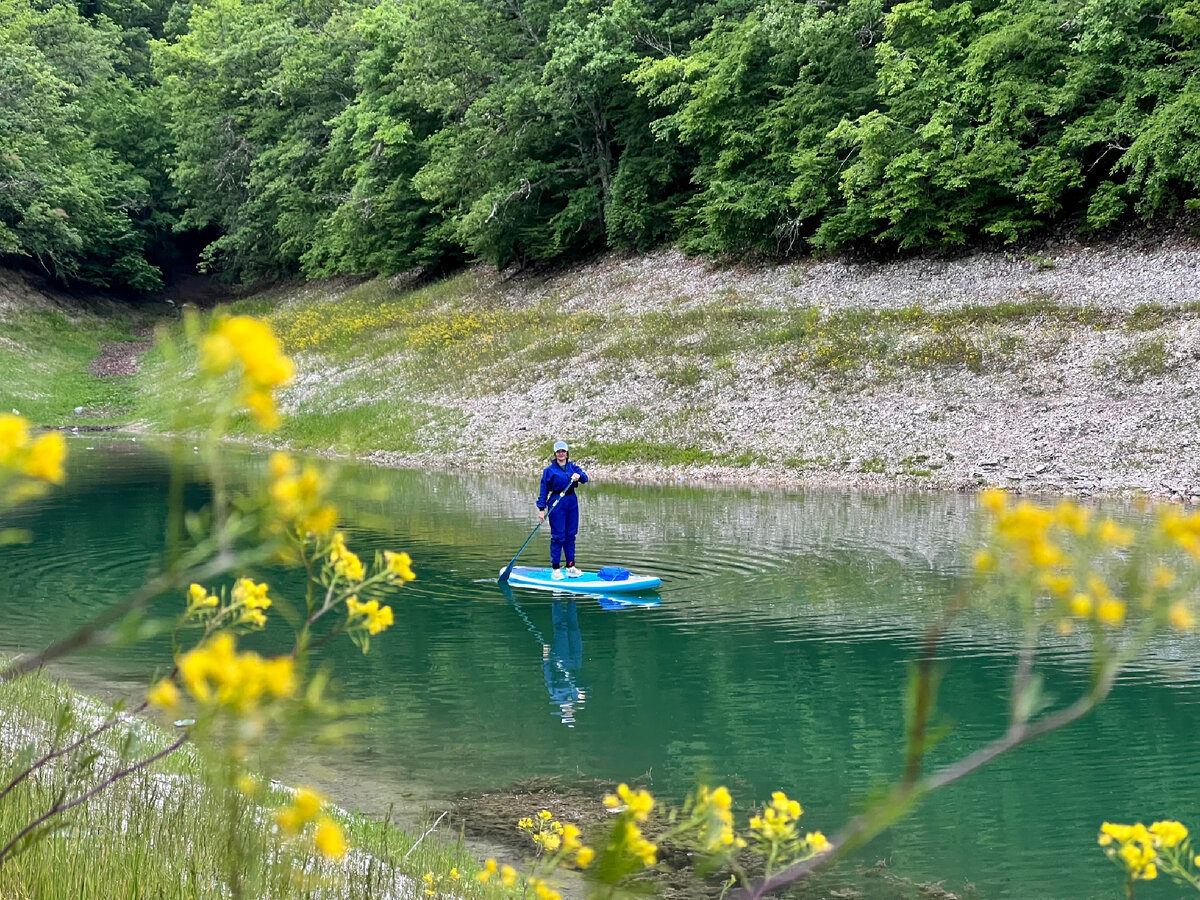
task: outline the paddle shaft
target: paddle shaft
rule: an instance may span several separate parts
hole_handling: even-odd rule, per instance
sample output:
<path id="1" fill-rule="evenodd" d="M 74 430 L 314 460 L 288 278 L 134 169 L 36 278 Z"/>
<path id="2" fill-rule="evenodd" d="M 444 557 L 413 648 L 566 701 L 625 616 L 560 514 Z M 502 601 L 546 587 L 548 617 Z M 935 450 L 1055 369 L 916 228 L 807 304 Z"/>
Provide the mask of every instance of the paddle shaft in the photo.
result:
<path id="1" fill-rule="evenodd" d="M 562 499 L 573 490 L 578 481 L 572 481 L 566 490 L 560 493 L 557 499 L 547 508 L 545 517 L 540 520 L 524 543 L 499 577 L 498 581 L 502 584 L 507 583 L 518 558 L 531 541 L 545 520 Z"/>

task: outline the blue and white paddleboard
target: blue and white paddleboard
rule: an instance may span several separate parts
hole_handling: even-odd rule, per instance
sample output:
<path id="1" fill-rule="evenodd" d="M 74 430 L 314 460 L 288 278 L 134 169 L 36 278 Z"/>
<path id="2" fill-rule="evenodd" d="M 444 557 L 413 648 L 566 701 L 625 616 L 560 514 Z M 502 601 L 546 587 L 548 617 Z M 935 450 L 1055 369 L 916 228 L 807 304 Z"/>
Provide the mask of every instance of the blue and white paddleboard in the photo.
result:
<path id="1" fill-rule="evenodd" d="M 661 586 L 661 579 L 655 576 L 631 574 L 626 578 L 619 580 L 609 580 L 603 579 L 593 572 L 584 572 L 580 577 L 557 580 L 552 579 L 552 568 L 546 567 L 515 566 L 510 574 L 509 583 L 516 586 L 548 590 L 590 594 L 609 594 L 649 590 Z"/>

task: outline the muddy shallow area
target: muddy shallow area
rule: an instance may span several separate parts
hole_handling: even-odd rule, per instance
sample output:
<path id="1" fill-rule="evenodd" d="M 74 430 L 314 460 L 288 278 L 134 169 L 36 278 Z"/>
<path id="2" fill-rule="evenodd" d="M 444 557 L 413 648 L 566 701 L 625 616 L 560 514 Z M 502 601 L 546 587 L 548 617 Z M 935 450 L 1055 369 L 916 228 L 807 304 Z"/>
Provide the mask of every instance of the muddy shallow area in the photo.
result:
<path id="1" fill-rule="evenodd" d="M 450 827 L 478 846 L 492 847 L 512 865 L 526 868 L 534 845 L 516 825 L 522 817 L 534 817 L 542 810 L 549 810 L 559 820 L 576 824 L 583 830 L 586 842 L 602 847 L 610 815 L 602 805 L 603 796 L 615 790 L 615 783 L 596 780 L 569 781 L 554 777 L 528 779 L 497 791 L 466 791 L 455 796 L 451 806 Z M 935 900 L 972 900 L 980 896 L 973 885 L 965 884 L 953 889 L 944 882 L 917 882 L 895 875 L 882 858 L 871 866 L 841 865 L 828 872 L 820 872 L 782 896 L 844 900 L 878 900 L 908 898 L 931 898 Z M 637 881 L 651 894 L 671 900 L 709 900 L 731 895 L 729 867 L 707 873 L 701 857 L 686 847 L 666 842 L 659 844 L 658 865 Z M 564 872 L 564 895 L 583 898 L 587 888 L 580 873 Z M 737 860 L 745 872 L 762 874 L 762 858 L 747 850 Z M 650 839 L 669 826 L 667 818 L 659 815 L 644 828 Z M 738 811 L 737 822 L 744 823 L 751 811 Z M 632 785 L 649 789 L 649 782 Z"/>

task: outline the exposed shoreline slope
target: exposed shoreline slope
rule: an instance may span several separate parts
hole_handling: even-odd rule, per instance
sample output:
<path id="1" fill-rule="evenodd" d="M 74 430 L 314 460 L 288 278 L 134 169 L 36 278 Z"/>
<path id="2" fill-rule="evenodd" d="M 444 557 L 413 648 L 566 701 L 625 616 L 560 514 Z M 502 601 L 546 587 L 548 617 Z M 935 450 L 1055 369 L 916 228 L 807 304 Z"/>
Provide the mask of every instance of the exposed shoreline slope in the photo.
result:
<path id="1" fill-rule="evenodd" d="M 1121 246 L 1051 245 L 1034 254 L 978 253 L 956 259 L 891 262 L 809 261 L 784 265 L 720 267 L 670 251 L 634 258 L 611 257 L 547 274 L 504 277 L 482 268 L 413 292 L 397 281 L 339 288 L 317 285 L 273 294 L 270 314 L 299 358 L 301 376 L 287 400 L 297 426 L 283 436 L 292 443 L 365 457 L 383 464 L 518 470 L 534 467 L 555 436 L 574 442 L 576 458 L 611 478 L 893 485 L 959 490 L 987 484 L 1080 494 L 1135 491 L 1200 500 L 1200 247 L 1186 236 Z M 379 434 L 324 441 L 312 417 L 331 414 Z"/>
<path id="2" fill-rule="evenodd" d="M 1200 242 L 1183 234 L 1144 239 L 1099 245 L 1053 244 L 1030 251 L 876 262 L 841 259 L 775 264 L 716 265 L 669 250 L 638 257 L 607 256 L 550 272 L 499 274 L 483 265 L 425 286 L 402 278 L 279 285 L 226 306 L 269 317 L 298 363 L 298 379 L 283 397 L 288 419 L 272 443 L 397 466 L 534 473 L 558 436 L 572 442 L 573 457 L 601 477 L 629 480 L 739 481 L 758 484 L 819 484 L 961 490 L 988 485 L 1083 495 L 1134 491 L 1200 501 Z M 131 317 L 115 305 L 74 314 L 71 300 L 21 288 L 24 280 L 10 273 L 0 285 L 0 369 L 9 373 L 4 399 L 46 425 L 92 427 L 98 422 L 158 432 L 173 430 L 164 411 L 181 402 L 158 349 L 150 350 L 139 373 L 96 371 L 93 358 L 116 348 L 136 357 L 153 314 Z"/>

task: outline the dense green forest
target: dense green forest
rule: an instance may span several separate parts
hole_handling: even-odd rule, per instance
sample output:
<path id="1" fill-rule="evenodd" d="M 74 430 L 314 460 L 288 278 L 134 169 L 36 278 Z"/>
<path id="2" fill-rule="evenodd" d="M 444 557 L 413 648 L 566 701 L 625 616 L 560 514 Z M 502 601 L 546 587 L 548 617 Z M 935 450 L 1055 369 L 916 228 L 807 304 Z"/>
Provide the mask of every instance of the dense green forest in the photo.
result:
<path id="1" fill-rule="evenodd" d="M 690 252 L 725 255 L 810 253 L 871 243 L 898 249 L 1015 241 L 1055 225 L 1093 232 L 1130 219 L 1175 216 L 1200 197 L 1200 0 L 709 0 L 0 0 L 0 259 L 24 259 L 64 279 L 151 289 L 191 251 L 202 247 L 201 264 L 230 278 L 399 271 L 478 258 L 500 266 L 569 258 L 607 248 L 641 251 L 671 240 Z"/>

